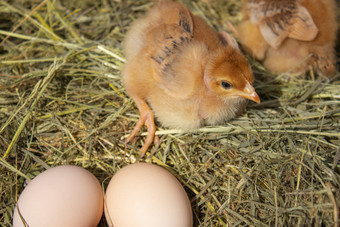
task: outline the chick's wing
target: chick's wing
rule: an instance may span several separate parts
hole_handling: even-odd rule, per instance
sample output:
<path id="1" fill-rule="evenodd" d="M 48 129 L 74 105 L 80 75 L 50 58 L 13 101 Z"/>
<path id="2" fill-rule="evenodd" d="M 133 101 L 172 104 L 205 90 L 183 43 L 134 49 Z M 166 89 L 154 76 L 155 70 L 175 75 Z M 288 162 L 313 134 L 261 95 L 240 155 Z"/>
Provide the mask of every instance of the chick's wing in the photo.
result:
<path id="1" fill-rule="evenodd" d="M 312 17 L 306 8 L 301 5 L 297 0 L 283 0 L 279 1 L 275 0 L 249 0 L 247 6 L 250 16 L 251 22 L 259 25 L 262 34 L 264 38 L 272 47 L 277 48 L 287 37 L 304 41 L 310 41 L 314 39 L 318 33 L 318 29 L 314 22 Z"/>
<path id="2" fill-rule="evenodd" d="M 193 23 L 191 15 L 187 8 L 183 7 L 176 7 L 166 14 L 160 24 L 149 30 L 147 34 L 148 46 L 148 53 L 153 71 L 154 80 L 158 82 L 158 85 L 170 95 L 174 97 L 186 97 L 188 91 L 190 93 L 190 78 L 178 75 L 173 65 L 176 60 L 183 51 L 183 47 L 189 44 L 193 39 Z"/>

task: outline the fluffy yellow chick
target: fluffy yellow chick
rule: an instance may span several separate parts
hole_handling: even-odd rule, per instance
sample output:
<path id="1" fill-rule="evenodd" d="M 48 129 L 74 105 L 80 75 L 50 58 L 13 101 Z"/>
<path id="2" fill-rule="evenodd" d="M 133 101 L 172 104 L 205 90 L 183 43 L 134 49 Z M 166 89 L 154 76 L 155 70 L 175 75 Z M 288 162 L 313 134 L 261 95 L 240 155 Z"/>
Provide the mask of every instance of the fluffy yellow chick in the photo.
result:
<path id="1" fill-rule="evenodd" d="M 244 0 L 243 5 L 244 18 L 237 28 L 240 43 L 244 48 L 246 52 L 262 62 L 265 67 L 276 73 L 281 73 L 289 71 L 294 74 L 302 74 L 311 66 L 317 71 L 322 74 L 331 77 L 336 73 L 335 60 L 335 47 L 337 28 L 335 9 L 336 11 L 336 5 L 334 0 Z"/>
<path id="2" fill-rule="evenodd" d="M 194 15 L 183 5 L 172 1 L 161 0 L 142 18 L 136 21 L 131 27 L 124 40 L 125 54 L 127 60 L 122 74 L 123 82 L 127 92 L 135 102 L 140 112 L 140 118 L 127 140 L 131 141 L 143 125 L 147 126 L 148 134 L 144 144 L 140 151 L 143 156 L 154 139 L 156 128 L 154 122 L 154 115 L 161 124 L 166 127 L 187 130 L 193 130 L 203 125 L 219 124 L 234 117 L 244 110 L 245 98 L 259 103 L 260 99 L 252 85 L 254 79 L 246 58 L 242 55 L 234 38 L 225 32 L 219 33 L 215 32 L 206 22 Z"/>

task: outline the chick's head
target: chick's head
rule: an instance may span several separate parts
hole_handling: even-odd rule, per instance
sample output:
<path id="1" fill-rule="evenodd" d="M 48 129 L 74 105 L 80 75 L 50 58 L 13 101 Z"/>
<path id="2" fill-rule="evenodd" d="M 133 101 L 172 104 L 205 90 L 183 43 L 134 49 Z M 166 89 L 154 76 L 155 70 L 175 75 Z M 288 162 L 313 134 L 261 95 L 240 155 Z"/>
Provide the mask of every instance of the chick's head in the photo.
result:
<path id="1" fill-rule="evenodd" d="M 252 85 L 254 79 L 248 62 L 244 56 L 237 50 L 236 50 L 230 46 L 225 47 L 214 52 L 211 56 L 204 73 L 204 81 L 208 90 L 214 93 L 223 99 L 229 99 L 235 97 L 242 97 L 251 100 L 255 102 L 260 103 L 260 99 Z"/>

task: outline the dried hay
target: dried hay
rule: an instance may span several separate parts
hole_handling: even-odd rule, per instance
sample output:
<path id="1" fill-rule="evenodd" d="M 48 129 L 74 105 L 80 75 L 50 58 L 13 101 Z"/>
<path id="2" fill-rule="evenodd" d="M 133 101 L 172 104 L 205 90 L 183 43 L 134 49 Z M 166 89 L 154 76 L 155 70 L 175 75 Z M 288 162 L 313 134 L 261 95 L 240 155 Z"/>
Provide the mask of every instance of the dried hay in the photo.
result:
<path id="1" fill-rule="evenodd" d="M 124 60 L 121 43 L 130 23 L 146 10 L 151 4 L 147 1 L 93 0 L 76 1 L 0 0 L 0 101 L 0 172 L 1 180 L 0 225 L 10 227 L 14 207 L 25 181 L 31 179 L 44 170 L 57 165 L 68 164 L 81 166 L 91 171 L 105 187 L 113 174 L 124 165 L 138 161 L 138 149 L 143 141 L 143 133 L 134 143 L 124 144 L 124 139 L 138 119 L 138 112 L 134 104 L 126 94 L 120 79 L 120 73 Z M 145 160 L 167 168 L 181 181 L 188 193 L 192 202 L 195 226 L 339 226 L 340 180 L 340 104 L 340 91 L 339 72 L 336 79 L 328 82 L 316 75 L 309 74 L 306 79 L 284 75 L 274 75 L 267 71 L 258 63 L 250 60 L 256 77 L 256 88 L 263 102 L 259 105 L 249 104 L 246 114 L 221 126 L 203 128 L 194 133 L 182 133 L 178 131 L 158 128 L 161 141 L 160 147 L 151 149 L 151 155 Z M 201 0 L 197 1 L 183 1 L 197 14 L 203 17 L 217 29 L 226 29 L 226 20 L 236 23 L 240 20 L 240 1 L 230 0 L 226 2 Z M 99 226 L 106 226 L 104 219 Z"/>

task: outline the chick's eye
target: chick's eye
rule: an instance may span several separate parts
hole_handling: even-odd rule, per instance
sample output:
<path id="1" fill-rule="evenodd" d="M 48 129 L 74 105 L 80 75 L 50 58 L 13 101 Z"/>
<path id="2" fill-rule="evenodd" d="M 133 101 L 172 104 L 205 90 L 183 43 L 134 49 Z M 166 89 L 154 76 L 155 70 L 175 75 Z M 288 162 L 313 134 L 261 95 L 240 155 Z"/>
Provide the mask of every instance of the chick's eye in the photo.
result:
<path id="1" fill-rule="evenodd" d="M 221 81 L 221 85 L 224 89 L 228 89 L 227 90 L 232 88 L 232 86 L 229 82 L 223 81 Z"/>

